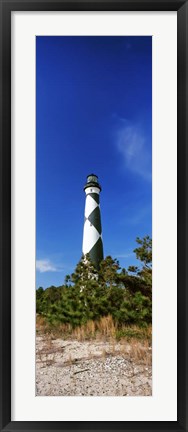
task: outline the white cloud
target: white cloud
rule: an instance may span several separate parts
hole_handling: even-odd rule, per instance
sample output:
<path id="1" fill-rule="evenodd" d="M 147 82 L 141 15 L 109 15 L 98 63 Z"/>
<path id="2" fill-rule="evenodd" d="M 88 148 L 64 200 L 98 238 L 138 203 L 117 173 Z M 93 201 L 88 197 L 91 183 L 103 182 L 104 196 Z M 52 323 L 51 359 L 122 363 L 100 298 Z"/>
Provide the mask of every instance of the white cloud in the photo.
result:
<path id="1" fill-rule="evenodd" d="M 113 254 L 115 257 L 120 258 L 128 258 L 134 255 L 133 253 L 121 253 L 123 254 L 119 253 L 121 254 Z"/>
<path id="2" fill-rule="evenodd" d="M 62 268 L 54 264 L 48 259 L 43 259 L 41 260 L 36 260 L 36 269 L 41 273 L 48 272 L 52 272 L 61 271 L 62 269 Z"/>
<path id="3" fill-rule="evenodd" d="M 142 127 L 138 124 L 132 124 L 125 119 L 119 118 L 119 123 L 118 127 L 116 131 L 116 138 L 115 143 L 117 149 L 123 158 L 124 166 L 131 171 L 141 176 L 147 180 L 151 180 L 151 153 Z"/>

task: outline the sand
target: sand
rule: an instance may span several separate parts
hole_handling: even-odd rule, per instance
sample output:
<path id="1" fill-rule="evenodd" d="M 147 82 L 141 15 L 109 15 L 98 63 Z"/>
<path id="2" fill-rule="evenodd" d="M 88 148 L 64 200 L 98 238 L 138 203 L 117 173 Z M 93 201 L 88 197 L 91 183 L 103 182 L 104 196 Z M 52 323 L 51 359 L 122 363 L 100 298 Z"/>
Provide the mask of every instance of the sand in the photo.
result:
<path id="1" fill-rule="evenodd" d="M 36 396 L 152 396 L 152 390 L 151 347 L 144 346 L 140 343 L 135 343 L 107 341 L 85 341 L 54 339 L 54 340 L 44 335 L 36 336 Z"/>

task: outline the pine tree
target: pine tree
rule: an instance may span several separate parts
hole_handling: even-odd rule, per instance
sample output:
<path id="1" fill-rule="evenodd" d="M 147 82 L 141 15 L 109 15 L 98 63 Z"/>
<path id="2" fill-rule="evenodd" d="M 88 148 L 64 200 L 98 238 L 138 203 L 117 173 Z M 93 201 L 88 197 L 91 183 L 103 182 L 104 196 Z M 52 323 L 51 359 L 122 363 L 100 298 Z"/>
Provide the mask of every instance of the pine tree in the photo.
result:
<path id="1" fill-rule="evenodd" d="M 113 259 L 111 256 L 107 256 L 100 264 L 100 269 L 99 273 L 100 279 L 99 279 L 101 283 L 106 284 L 106 286 L 111 288 L 112 286 L 117 284 L 119 280 L 118 273 L 117 273 L 120 268 L 119 263 L 117 259 Z"/>
<path id="2" fill-rule="evenodd" d="M 98 274 L 97 270 L 91 260 L 89 254 L 85 254 L 87 255 L 83 255 L 78 263 L 74 272 L 71 276 L 71 281 L 76 284 L 78 284 L 84 286 L 84 283 L 88 282 L 88 280 L 97 280 L 98 278 Z"/>

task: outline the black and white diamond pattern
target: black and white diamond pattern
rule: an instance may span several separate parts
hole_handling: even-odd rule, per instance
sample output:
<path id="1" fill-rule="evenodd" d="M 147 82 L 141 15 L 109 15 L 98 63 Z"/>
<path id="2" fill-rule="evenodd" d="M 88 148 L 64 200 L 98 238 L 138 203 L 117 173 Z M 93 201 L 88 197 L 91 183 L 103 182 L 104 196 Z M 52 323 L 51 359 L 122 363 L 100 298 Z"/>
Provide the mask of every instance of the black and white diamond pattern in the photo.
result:
<path id="1" fill-rule="evenodd" d="M 83 246 L 82 251 L 84 255 L 89 253 L 91 259 L 95 264 L 98 268 L 100 262 L 103 258 L 103 251 L 102 234 L 101 219 L 100 212 L 99 197 L 99 193 L 89 193 L 88 194 L 86 190 L 85 216 L 84 228 L 83 239 Z"/>

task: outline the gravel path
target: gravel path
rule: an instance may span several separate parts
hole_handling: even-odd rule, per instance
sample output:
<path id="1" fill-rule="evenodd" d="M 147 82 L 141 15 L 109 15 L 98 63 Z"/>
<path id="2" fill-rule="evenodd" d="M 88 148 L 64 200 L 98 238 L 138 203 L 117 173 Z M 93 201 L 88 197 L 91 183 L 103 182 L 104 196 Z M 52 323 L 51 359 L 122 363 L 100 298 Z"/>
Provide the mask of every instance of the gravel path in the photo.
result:
<path id="1" fill-rule="evenodd" d="M 138 345 L 115 343 L 96 341 L 86 341 L 82 342 L 69 340 L 63 340 L 59 339 L 53 340 L 45 336 L 36 336 L 36 396 L 150 396 L 152 392 L 151 348 L 143 347 L 140 342 Z"/>

